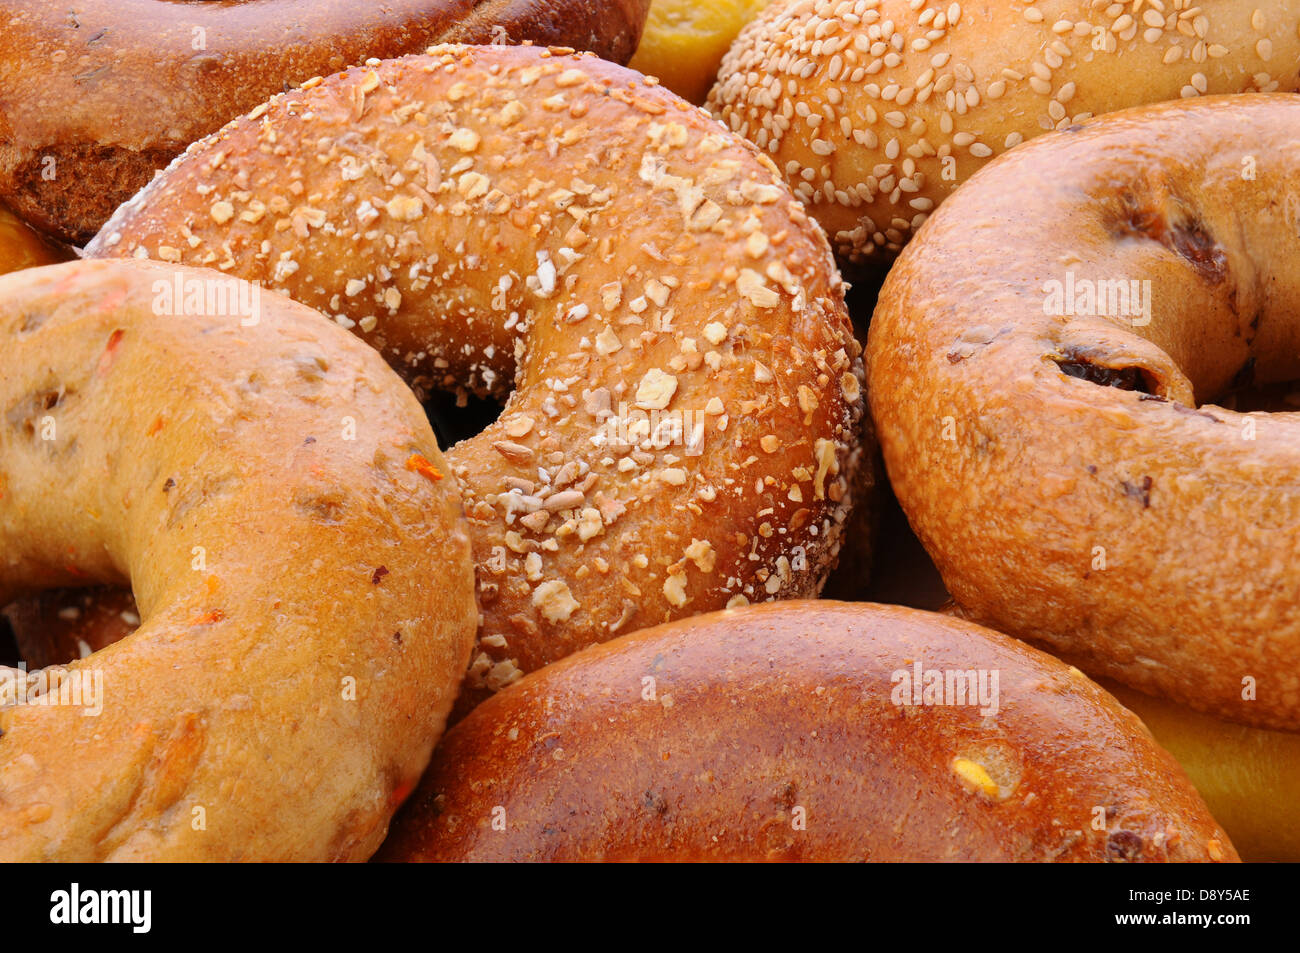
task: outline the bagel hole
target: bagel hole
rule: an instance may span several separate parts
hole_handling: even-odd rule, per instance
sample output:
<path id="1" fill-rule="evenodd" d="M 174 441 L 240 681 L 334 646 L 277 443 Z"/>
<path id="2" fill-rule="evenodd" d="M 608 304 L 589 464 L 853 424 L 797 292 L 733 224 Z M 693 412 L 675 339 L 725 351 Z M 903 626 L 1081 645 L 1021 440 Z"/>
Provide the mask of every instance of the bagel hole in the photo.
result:
<path id="1" fill-rule="evenodd" d="M 441 450 L 445 452 L 458 443 L 476 436 L 497 420 L 503 409 L 502 405 L 493 399 L 478 397 L 468 392 L 457 393 L 437 391 L 423 401 L 424 408 Z"/>
<path id="2" fill-rule="evenodd" d="M 0 666 L 9 667 L 16 667 L 22 660 L 12 628 L 8 620 L 4 615 L 0 613 Z"/>
<path id="3" fill-rule="evenodd" d="M 0 637 L 0 652 L 12 650 L 14 661 L 10 665 L 25 662 L 29 671 L 68 664 L 88 656 L 128 636 L 140 625 L 140 618 L 131 589 L 114 586 L 100 586 L 81 589 L 55 589 L 46 591 L 13 604 L 0 611 L 0 636 L 9 633 L 11 646 Z"/>
<path id="4" fill-rule="evenodd" d="M 1252 355 L 1242 366 L 1225 389 L 1203 403 L 1211 404 L 1241 413 L 1260 412 L 1300 412 L 1300 379 L 1273 380 L 1263 381 L 1256 379 L 1256 360 Z"/>

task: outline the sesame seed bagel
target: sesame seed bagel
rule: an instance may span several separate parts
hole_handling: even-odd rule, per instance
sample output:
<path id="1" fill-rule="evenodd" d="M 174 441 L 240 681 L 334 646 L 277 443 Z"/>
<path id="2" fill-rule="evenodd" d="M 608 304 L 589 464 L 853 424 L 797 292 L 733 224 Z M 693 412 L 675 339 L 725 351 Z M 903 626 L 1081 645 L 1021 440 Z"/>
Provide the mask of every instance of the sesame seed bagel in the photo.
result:
<path id="1" fill-rule="evenodd" d="M 962 621 L 900 607 L 820 601 L 758 606 L 715 613 L 635 633 L 554 664 L 486 702 L 448 732 L 413 798 L 399 814 L 378 859 L 453 861 L 1236 861 L 1236 852 L 1174 760 L 1155 743 L 1137 718 L 1077 670 L 1010 638 Z"/>
<path id="2" fill-rule="evenodd" d="M 86 252 L 209 264 L 264 284 L 322 310 L 378 348 L 411 383 L 508 398 L 499 420 L 448 452 L 472 526 L 484 623 L 465 702 L 580 648 L 647 625 L 747 602 L 815 595 L 835 562 L 861 456 L 861 363 L 829 245 L 763 155 L 701 112 L 640 75 L 587 55 L 527 48 L 453 46 L 332 76 L 315 87 L 285 94 L 195 146 L 113 217 Z"/>
<path id="3" fill-rule="evenodd" d="M 250 289 L 219 274 L 145 262 L 95 261 L 33 269 L 0 278 L 0 330 L 6 349 L 0 376 L 0 603 L 53 586 L 130 583 L 144 622 L 132 635 L 86 658 L 39 672 L 0 671 L 0 860 L 363 860 L 378 847 L 394 810 L 414 786 L 441 731 L 469 654 L 475 623 L 472 559 L 455 481 L 440 477 L 441 458 L 421 407 L 375 352 L 302 305 L 268 293 L 242 317 L 179 315 L 160 302 L 159 285 L 218 282 L 240 296 Z"/>
<path id="4" fill-rule="evenodd" d="M 709 106 L 723 121 L 767 151 L 827 231 L 838 254 L 847 262 L 892 257 L 939 204 L 988 160 L 1046 131 L 1063 129 L 1093 116 L 1146 103 L 1215 94 L 1297 89 L 1300 82 L 1300 8 L 1291 0 L 988 0 L 777 0 L 742 34 L 725 59 Z"/>
<path id="5" fill-rule="evenodd" d="M 1240 413 L 1209 403 L 1234 383 L 1294 380 L 1299 374 L 1296 314 L 1300 296 L 1300 95 L 1262 94 L 1163 104 L 1117 113 L 1027 145 L 981 171 L 946 203 L 899 259 L 883 287 L 867 345 L 871 405 L 894 491 L 965 615 L 1012 635 L 1044 642 L 1092 672 L 1236 721 L 1274 729 L 1300 730 L 1300 622 L 1294 610 L 1299 587 L 1300 419 L 1293 413 Z"/>
<path id="6" fill-rule="evenodd" d="M 368 59 L 417 52 L 436 42 L 530 42 L 571 45 L 625 62 L 636 49 L 650 0 L 386 0 L 382 4 L 341 0 L 234 0 L 200 3 L 165 0 L 80 0 L 73 9 L 60 0 L 0 0 L 0 196 L 28 221 L 67 241 L 85 242 L 115 209 L 188 145 L 283 89 Z"/>

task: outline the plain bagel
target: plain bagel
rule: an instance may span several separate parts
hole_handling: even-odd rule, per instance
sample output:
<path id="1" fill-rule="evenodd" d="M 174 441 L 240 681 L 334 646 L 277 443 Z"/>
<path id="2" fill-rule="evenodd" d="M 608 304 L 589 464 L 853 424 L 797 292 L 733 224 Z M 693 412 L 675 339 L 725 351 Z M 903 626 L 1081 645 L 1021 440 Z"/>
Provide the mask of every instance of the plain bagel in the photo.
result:
<path id="1" fill-rule="evenodd" d="M 1200 861 L 1237 860 L 1235 852 L 1174 760 L 1153 741 L 1138 719 L 1075 668 L 999 634 L 956 619 L 897 607 L 822 601 L 782 603 L 714 613 L 632 634 L 558 662 L 482 704 L 447 734 L 417 792 L 399 814 L 378 859 L 391 861 Z"/>
<path id="2" fill-rule="evenodd" d="M 884 285 L 868 336 L 869 399 L 894 491 L 966 617 L 1048 646 L 1091 672 L 1241 723 L 1283 730 L 1300 730 L 1300 482 L 1300 419 L 1293 413 L 1239 413 L 1209 403 L 1235 383 L 1295 380 L 1300 370 L 1300 95 L 1266 94 L 1163 104 L 1118 113 L 1030 143 L 981 171 L 941 208 L 899 259 Z"/>
<path id="3" fill-rule="evenodd" d="M 454 480 L 447 478 L 423 410 L 378 355 L 304 306 L 268 293 L 238 317 L 176 314 L 158 295 L 174 281 L 242 296 L 251 288 L 219 274 L 147 262 L 71 262 L 0 278 L 0 332 L 7 344 L 0 370 L 0 603 L 49 587 L 130 582 L 144 622 L 132 635 L 84 659 L 34 672 L 0 671 L 0 860 L 364 860 L 379 846 L 393 812 L 419 779 L 442 728 L 468 658 L 476 620 L 470 545 Z"/>
<path id="4" fill-rule="evenodd" d="M 66 241 L 87 241 L 117 206 L 148 182 L 154 173 L 193 142 L 284 89 L 371 58 L 413 53 L 439 42 L 525 42 L 572 46 L 625 62 L 635 51 L 650 0 L 363 0 L 245 0 L 241 2 L 176 3 L 169 0 L 83 0 L 71 6 L 59 0 L 0 0 L 0 196 L 28 221 Z"/>
<path id="5" fill-rule="evenodd" d="M 838 254 L 848 261 L 893 256 L 938 205 L 987 161 L 1046 131 L 1063 129 L 1095 115 L 1142 104 L 1212 94 L 1296 89 L 1300 78 L 1300 8 L 1291 0 L 1135 0 L 983 0 L 777 0 L 743 32 L 724 62 L 709 107 L 733 129 L 766 150 L 827 231 Z"/>
<path id="6" fill-rule="evenodd" d="M 371 342 L 412 384 L 506 398 L 501 418 L 448 453 L 471 519 L 484 624 L 462 706 L 571 651 L 642 627 L 735 604 L 816 595 L 835 561 L 863 456 L 860 352 L 844 306 L 843 286 L 824 237 L 763 156 L 701 112 L 638 74 L 589 56 L 518 47 L 452 47 L 345 72 L 276 99 L 195 146 L 113 217 L 86 252 L 212 265 L 311 304 Z"/>

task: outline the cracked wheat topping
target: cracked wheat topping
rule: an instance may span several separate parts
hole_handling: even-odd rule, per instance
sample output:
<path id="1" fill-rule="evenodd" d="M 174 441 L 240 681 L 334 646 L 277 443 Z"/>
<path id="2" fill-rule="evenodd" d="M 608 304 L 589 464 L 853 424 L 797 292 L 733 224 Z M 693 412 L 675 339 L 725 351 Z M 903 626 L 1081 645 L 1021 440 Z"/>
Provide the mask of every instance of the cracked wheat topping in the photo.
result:
<path id="1" fill-rule="evenodd" d="M 281 96 L 195 146 L 110 220 L 87 253 L 202 264 L 253 280 L 312 305 L 369 341 L 419 390 L 443 388 L 504 399 L 500 420 L 447 454 L 473 526 L 483 623 L 469 688 L 494 691 L 556 657 L 637 628 L 726 606 L 815 594 L 834 564 L 861 454 L 862 370 L 828 243 L 764 155 L 647 78 L 596 59 L 556 50 L 438 47 L 425 56 L 364 65 Z"/>

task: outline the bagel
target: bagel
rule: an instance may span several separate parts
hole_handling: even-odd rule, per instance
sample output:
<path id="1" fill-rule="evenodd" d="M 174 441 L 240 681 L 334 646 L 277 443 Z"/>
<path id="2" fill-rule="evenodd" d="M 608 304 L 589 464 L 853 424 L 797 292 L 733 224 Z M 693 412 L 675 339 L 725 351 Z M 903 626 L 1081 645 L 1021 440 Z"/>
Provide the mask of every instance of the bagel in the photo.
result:
<path id="1" fill-rule="evenodd" d="M 80 0 L 73 9 L 60 0 L 0 0 L 0 196 L 23 218 L 55 236 L 79 244 L 90 238 L 114 209 L 150 180 L 154 173 L 193 142 L 284 89 L 371 58 L 413 53 L 439 42 L 531 41 L 587 48 L 624 62 L 634 53 L 650 0 L 387 0 L 383 3 L 282 0 L 182 4 L 167 0 Z"/>
<path id="2" fill-rule="evenodd" d="M 899 607 L 822 601 L 781 603 L 715 613 L 631 634 L 553 665 L 484 703 L 448 733 L 377 860 L 719 861 L 1177 861 L 1236 860 L 1235 851 L 1173 759 L 1153 742 L 1139 720 L 1076 670 L 1021 643 L 962 621 Z M 972 698 L 956 695 L 956 671 L 968 677 Z M 934 671 L 944 692 L 925 695 Z"/>
<path id="3" fill-rule="evenodd" d="M 1300 734 L 1272 731 L 1228 723 L 1164 699 L 1154 698 L 1114 682 L 1102 685 L 1140 718 L 1161 745 L 1176 758 L 1245 861 L 1254 862 L 1300 862 Z"/>
<path id="4" fill-rule="evenodd" d="M 426 766 L 467 660 L 475 625 L 472 558 L 454 479 L 442 479 L 443 464 L 422 409 L 378 355 L 306 307 L 213 273 L 146 262 L 95 261 L 33 269 L 0 278 L 0 332 L 7 344 L 0 381 L 0 603 L 47 587 L 130 582 L 144 622 L 130 637 L 63 668 L 0 676 L 0 860 L 361 860 L 378 848 L 392 814 Z M 239 317 L 176 313 L 158 291 L 176 282 L 203 291 L 222 286 Z"/>
<path id="5" fill-rule="evenodd" d="M 1300 622 L 1294 610 L 1299 588 L 1300 419 L 1290 413 L 1239 413 L 1209 403 L 1234 382 L 1288 380 L 1297 376 L 1300 237 L 1300 95 L 1260 94 L 1154 105 L 1114 114 L 1031 143 L 985 168 L 945 204 L 897 262 L 882 290 L 868 338 L 869 399 L 892 485 L 913 527 L 967 618 L 1046 645 L 1087 671 L 1234 721 L 1278 730 L 1300 730 Z"/>
<path id="6" fill-rule="evenodd" d="M 725 59 L 708 103 L 723 122 L 767 151 L 831 237 L 838 254 L 849 263 L 892 257 L 939 204 L 988 160 L 1045 131 L 1070 127 L 1092 116 L 1142 104 L 1209 94 L 1296 90 L 1300 81 L 1300 8 L 1291 0 L 1170 0 L 1131 4 L 1117 0 L 989 0 L 983 3 L 898 0 L 777 0 L 741 34 Z"/>
<path id="7" fill-rule="evenodd" d="M 191 149 L 114 216 L 87 248 L 88 256 L 139 256 L 217 266 L 319 308 L 375 346 L 421 392 L 437 386 L 506 400 L 500 419 L 447 454 L 465 496 L 479 573 L 482 634 L 461 706 L 581 647 L 670 619 L 749 602 L 814 595 L 833 565 L 861 470 L 861 361 L 826 238 L 761 155 L 696 109 L 637 74 L 591 57 L 528 48 L 455 46 L 342 73 L 278 98 Z"/>
<path id="8" fill-rule="evenodd" d="M 653 0 L 639 46 L 628 65 L 633 69 L 658 78 L 671 90 L 694 104 L 703 104 L 716 79 L 719 66 L 726 52 L 742 29 L 770 0 Z"/>
<path id="9" fill-rule="evenodd" d="M 70 259 L 71 254 L 43 238 L 5 208 L 0 205 L 0 274 L 46 264 L 53 264 Z"/>

